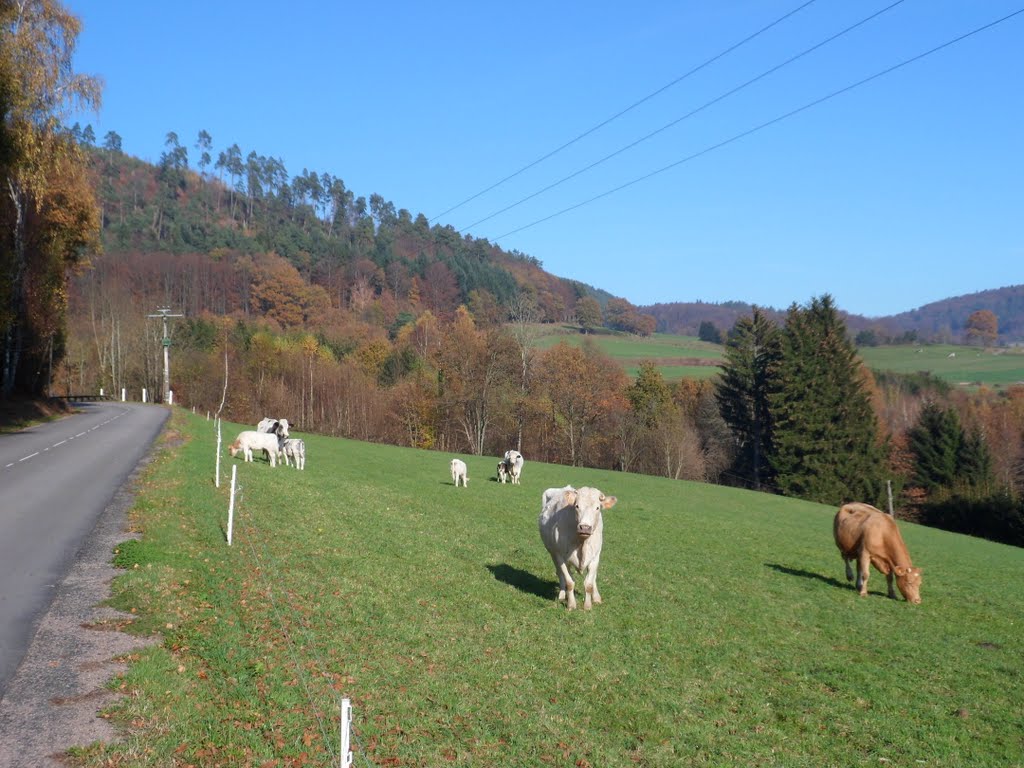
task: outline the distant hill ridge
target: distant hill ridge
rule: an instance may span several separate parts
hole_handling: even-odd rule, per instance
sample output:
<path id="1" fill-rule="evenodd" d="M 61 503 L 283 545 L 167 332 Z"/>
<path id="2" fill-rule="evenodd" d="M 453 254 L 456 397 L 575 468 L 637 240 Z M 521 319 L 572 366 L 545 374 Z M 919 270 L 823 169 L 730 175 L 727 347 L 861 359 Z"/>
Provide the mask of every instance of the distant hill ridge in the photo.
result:
<path id="1" fill-rule="evenodd" d="M 886 317 L 870 318 L 858 314 L 843 313 L 852 334 L 871 329 L 886 337 L 898 337 L 914 331 L 921 341 L 950 342 L 962 341 L 968 317 L 975 311 L 988 310 L 996 315 L 999 325 L 999 340 L 1004 343 L 1024 342 L 1024 285 L 1013 285 L 945 299 L 927 304 L 919 308 Z M 718 303 L 696 302 L 661 303 L 639 307 L 639 311 L 656 317 L 658 332 L 697 336 L 701 322 L 713 322 L 719 329 L 728 330 L 740 317 L 751 314 L 753 304 L 736 301 Z M 780 322 L 785 319 L 785 310 L 764 307 L 768 315 Z"/>

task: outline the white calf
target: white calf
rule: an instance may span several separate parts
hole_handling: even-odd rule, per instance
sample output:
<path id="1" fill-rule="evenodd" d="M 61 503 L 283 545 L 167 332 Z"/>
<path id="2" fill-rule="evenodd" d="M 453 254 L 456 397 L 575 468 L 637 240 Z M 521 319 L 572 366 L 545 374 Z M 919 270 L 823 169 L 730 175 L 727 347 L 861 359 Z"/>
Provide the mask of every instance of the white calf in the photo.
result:
<path id="1" fill-rule="evenodd" d="M 461 459 L 452 459 L 450 463 L 451 476 L 455 487 L 458 487 L 461 479 L 462 487 L 468 487 L 468 470 L 466 465 Z"/>
<path id="2" fill-rule="evenodd" d="M 253 461 L 253 450 L 262 450 L 268 458 L 271 467 L 275 467 L 278 453 L 280 449 L 280 440 L 276 434 L 253 431 L 243 431 L 229 447 L 230 456 L 235 457 L 239 451 L 243 451 L 246 463 Z"/>
<path id="3" fill-rule="evenodd" d="M 617 500 L 615 496 L 606 496 L 598 489 L 586 487 L 577 490 L 570 486 L 545 490 L 542 499 L 542 508 L 538 521 L 541 538 L 553 561 L 559 582 L 558 601 L 566 601 L 568 610 L 576 609 L 574 586 L 568 566 L 585 575 L 584 585 L 585 595 L 584 609 L 588 610 L 601 600 L 596 581 L 603 540 L 603 510 L 614 506 Z"/>
<path id="4" fill-rule="evenodd" d="M 281 453 L 284 458 L 286 465 L 290 466 L 293 459 L 296 469 L 303 470 L 305 462 L 305 453 L 304 440 L 297 438 L 289 438 L 282 441 L 281 446 Z"/>
<path id="5" fill-rule="evenodd" d="M 515 450 L 507 450 L 504 455 L 504 460 L 506 464 L 508 473 L 513 484 L 520 484 L 520 478 L 524 462 L 522 454 Z"/>

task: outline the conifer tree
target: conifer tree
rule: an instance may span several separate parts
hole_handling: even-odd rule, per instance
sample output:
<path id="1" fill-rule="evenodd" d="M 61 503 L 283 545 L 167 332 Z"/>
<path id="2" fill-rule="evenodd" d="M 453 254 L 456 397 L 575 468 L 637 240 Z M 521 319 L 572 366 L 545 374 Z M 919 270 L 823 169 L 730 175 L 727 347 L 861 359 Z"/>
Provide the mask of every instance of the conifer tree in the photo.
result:
<path id="1" fill-rule="evenodd" d="M 855 500 L 878 504 L 884 486 L 883 451 L 878 439 L 878 427 L 859 359 L 831 297 L 826 294 L 802 308 L 794 304 L 789 310 L 783 332 L 779 387 L 771 397 L 774 442 L 772 460 L 777 486 L 785 494 L 829 504 Z"/>
<path id="2" fill-rule="evenodd" d="M 923 408 L 916 424 L 908 433 L 909 446 L 915 462 L 914 481 L 932 494 L 939 489 L 952 487 L 956 480 L 958 459 L 963 435 L 956 413 L 929 402 Z"/>
<path id="3" fill-rule="evenodd" d="M 954 409 L 945 409 L 930 401 L 923 409 L 915 425 L 908 434 L 909 445 L 915 461 L 914 481 L 933 495 L 943 492 L 988 491 L 992 481 L 992 463 L 991 454 L 982 434 L 978 429 L 968 433 L 963 429 Z"/>
<path id="4" fill-rule="evenodd" d="M 733 328 L 725 350 L 725 363 L 715 393 L 720 413 L 731 431 L 737 444 L 737 451 L 732 470 L 734 474 L 755 489 L 773 481 L 773 471 L 768 461 L 773 449 L 772 425 L 770 399 L 777 387 L 778 368 L 781 357 L 781 343 L 779 329 L 758 307 L 754 307 L 752 316 L 740 318 Z"/>

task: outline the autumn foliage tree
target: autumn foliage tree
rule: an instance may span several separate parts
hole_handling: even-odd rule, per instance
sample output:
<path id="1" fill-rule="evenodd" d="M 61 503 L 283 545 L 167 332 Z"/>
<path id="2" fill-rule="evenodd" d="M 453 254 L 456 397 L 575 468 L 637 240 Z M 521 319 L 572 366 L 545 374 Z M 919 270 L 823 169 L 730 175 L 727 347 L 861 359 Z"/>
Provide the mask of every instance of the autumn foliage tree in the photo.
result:
<path id="1" fill-rule="evenodd" d="M 98 106 L 100 93 L 98 80 L 74 73 L 71 64 L 81 22 L 55 0 L 29 0 L 0 3 L 0 182 L 3 188 L 0 206 L 0 396 L 14 393 L 43 394 L 54 362 L 63 355 L 68 271 L 83 260 L 86 250 L 98 246 L 99 218 L 92 187 L 86 176 L 87 160 L 76 141 L 62 128 L 62 121 L 72 109 Z"/>
<path id="2" fill-rule="evenodd" d="M 965 328 L 965 338 L 968 344 L 978 344 L 984 346 L 992 345 L 996 342 L 998 335 L 998 320 L 995 314 L 989 310 L 979 310 L 972 313 L 968 318 Z"/>

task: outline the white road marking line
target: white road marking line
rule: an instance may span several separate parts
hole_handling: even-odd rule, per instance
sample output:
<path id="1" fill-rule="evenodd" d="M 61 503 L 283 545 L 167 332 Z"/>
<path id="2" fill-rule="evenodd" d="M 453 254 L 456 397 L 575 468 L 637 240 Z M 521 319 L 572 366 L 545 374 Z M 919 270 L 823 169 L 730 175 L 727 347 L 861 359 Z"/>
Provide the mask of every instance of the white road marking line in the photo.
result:
<path id="1" fill-rule="evenodd" d="M 35 452 L 18 460 L 19 462 L 27 460 L 39 455 L 39 452 Z"/>
<path id="2" fill-rule="evenodd" d="M 55 444 L 51 447 L 56 447 L 61 445 L 67 442 L 67 440 L 63 440 Z"/>

